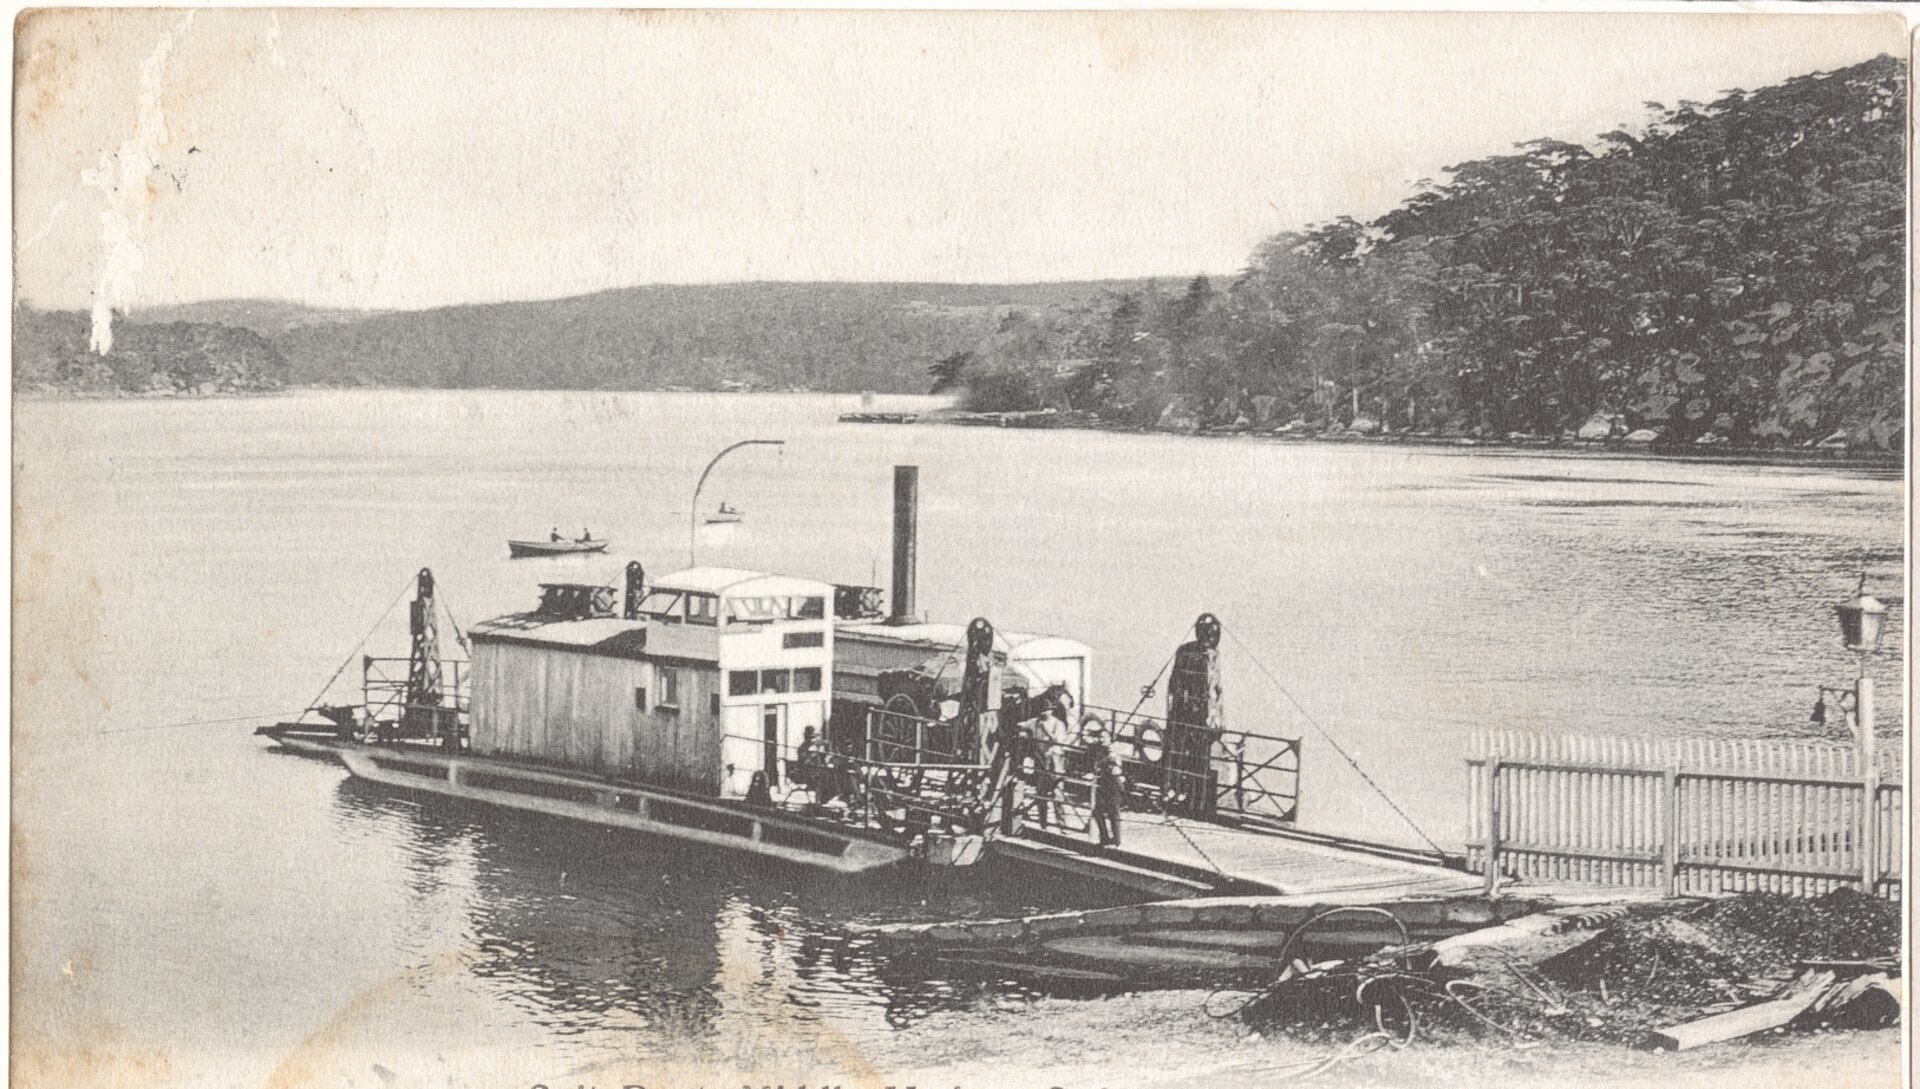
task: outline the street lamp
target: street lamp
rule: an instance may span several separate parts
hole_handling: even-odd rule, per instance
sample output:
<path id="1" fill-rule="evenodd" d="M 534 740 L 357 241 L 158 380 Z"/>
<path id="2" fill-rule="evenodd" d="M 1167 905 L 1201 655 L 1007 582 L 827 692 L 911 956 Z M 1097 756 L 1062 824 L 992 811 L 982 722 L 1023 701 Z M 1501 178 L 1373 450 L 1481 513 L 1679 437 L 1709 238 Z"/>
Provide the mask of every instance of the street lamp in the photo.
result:
<path id="1" fill-rule="evenodd" d="M 1887 606 L 1865 592 L 1866 574 L 1860 575 L 1855 598 L 1834 607 L 1845 646 L 1858 657 L 1858 670 L 1854 694 L 1855 739 L 1858 745 L 1863 789 L 1861 850 L 1862 892 L 1872 895 L 1878 880 L 1878 853 L 1876 845 L 1877 779 L 1873 681 L 1867 672 L 1867 659 L 1877 650 L 1883 634 Z"/>
<path id="2" fill-rule="evenodd" d="M 1860 654 L 1863 670 L 1865 658 L 1877 650 L 1882 637 L 1886 612 L 1885 604 L 1865 593 L 1866 574 L 1861 573 L 1855 599 L 1835 606 L 1844 642 L 1848 649 Z"/>
<path id="3" fill-rule="evenodd" d="M 699 500 L 701 492 L 708 477 L 718 463 L 729 454 L 744 447 L 760 445 L 784 447 L 784 440 L 751 439 L 737 442 L 723 449 L 711 459 L 703 471 L 694 491 L 689 519 L 689 566 L 696 566 L 696 551 L 697 531 L 700 511 Z"/>

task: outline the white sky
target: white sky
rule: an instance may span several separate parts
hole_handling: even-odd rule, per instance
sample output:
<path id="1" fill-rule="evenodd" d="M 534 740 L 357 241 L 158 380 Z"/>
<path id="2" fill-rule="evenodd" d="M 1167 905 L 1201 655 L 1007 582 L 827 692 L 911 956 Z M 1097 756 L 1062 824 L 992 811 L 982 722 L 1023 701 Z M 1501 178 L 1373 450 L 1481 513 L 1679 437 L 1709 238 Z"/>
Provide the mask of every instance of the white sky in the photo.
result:
<path id="1" fill-rule="evenodd" d="M 146 191 L 123 186 L 118 203 L 81 178 L 120 148 L 119 180 L 145 173 L 137 127 L 141 66 L 182 13 L 95 9 L 30 15 L 18 29 L 15 144 L 16 277 L 19 295 L 39 306 L 89 307 L 101 278 L 103 211 L 118 210 L 139 258 L 122 283 L 133 306 L 237 296 L 380 308 L 557 296 L 641 283 L 814 279 L 1008 281 L 1234 272 L 1262 237 L 1339 214 L 1378 215 L 1406 196 L 1413 180 L 1539 135 L 1581 140 L 1644 115 L 1643 101 L 1675 102 L 1905 50 L 1904 23 L 1886 15 L 1138 14 L 388 11 L 198 11 L 153 73 L 163 125 Z"/>

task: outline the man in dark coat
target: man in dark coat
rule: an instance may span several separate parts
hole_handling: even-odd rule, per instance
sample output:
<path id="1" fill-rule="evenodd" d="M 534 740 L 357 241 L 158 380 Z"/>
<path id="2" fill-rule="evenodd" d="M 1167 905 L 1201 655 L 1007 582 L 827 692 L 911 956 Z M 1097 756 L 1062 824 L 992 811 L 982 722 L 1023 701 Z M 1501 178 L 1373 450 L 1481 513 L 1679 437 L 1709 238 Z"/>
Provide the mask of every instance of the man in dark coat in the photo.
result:
<path id="1" fill-rule="evenodd" d="M 1110 746 L 1103 730 L 1091 734 L 1088 750 L 1094 764 L 1093 818 L 1100 846 L 1120 846 L 1120 805 L 1124 784 L 1119 759 Z"/>

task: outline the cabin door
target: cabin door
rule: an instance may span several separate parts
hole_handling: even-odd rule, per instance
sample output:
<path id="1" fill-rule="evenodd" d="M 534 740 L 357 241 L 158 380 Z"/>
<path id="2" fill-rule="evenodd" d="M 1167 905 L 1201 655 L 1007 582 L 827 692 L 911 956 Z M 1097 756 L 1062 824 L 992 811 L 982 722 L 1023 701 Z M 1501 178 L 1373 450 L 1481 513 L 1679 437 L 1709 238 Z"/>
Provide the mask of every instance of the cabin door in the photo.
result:
<path id="1" fill-rule="evenodd" d="M 770 788 L 777 788 L 781 785 L 780 768 L 780 755 L 783 747 L 786 706 L 777 704 L 765 706 L 762 713 L 763 745 L 763 765 Z"/>

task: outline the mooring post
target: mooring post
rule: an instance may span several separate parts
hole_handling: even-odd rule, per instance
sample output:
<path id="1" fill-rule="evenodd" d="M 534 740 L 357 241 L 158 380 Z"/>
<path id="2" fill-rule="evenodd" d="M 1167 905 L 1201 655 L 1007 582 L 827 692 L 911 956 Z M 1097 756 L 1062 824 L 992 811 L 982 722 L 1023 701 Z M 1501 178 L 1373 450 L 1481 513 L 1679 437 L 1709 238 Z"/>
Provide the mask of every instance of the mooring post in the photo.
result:
<path id="1" fill-rule="evenodd" d="M 1498 897 L 1499 877 L 1499 852 L 1501 809 L 1499 801 L 1499 779 L 1501 768 L 1501 758 L 1497 755 L 1489 755 L 1486 760 L 1486 787 L 1485 808 L 1486 834 L 1484 854 L 1484 893 L 1490 899 Z"/>

